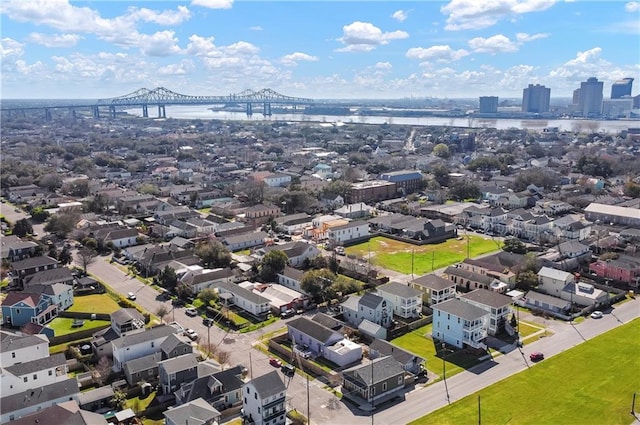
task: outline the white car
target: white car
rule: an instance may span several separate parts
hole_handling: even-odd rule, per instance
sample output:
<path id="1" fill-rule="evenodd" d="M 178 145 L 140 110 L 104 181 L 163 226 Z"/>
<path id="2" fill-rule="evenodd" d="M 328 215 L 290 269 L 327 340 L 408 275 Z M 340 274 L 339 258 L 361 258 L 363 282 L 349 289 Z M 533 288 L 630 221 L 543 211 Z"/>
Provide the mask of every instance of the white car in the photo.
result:
<path id="1" fill-rule="evenodd" d="M 127 294 L 127 298 L 130 300 L 136 300 L 136 294 L 132 292 L 130 292 Z"/>
<path id="2" fill-rule="evenodd" d="M 603 317 L 603 315 L 602 311 L 595 310 L 597 311 L 593 311 L 590 316 L 591 318 L 598 319 Z"/>
<path id="3" fill-rule="evenodd" d="M 185 314 L 191 317 L 193 317 L 197 315 L 198 314 L 196 309 L 194 308 L 186 308 L 185 310 Z"/>
<path id="4" fill-rule="evenodd" d="M 185 329 L 184 334 L 188 337 L 193 341 L 197 340 L 198 339 L 198 335 L 193 329 L 187 328 L 189 329 Z"/>

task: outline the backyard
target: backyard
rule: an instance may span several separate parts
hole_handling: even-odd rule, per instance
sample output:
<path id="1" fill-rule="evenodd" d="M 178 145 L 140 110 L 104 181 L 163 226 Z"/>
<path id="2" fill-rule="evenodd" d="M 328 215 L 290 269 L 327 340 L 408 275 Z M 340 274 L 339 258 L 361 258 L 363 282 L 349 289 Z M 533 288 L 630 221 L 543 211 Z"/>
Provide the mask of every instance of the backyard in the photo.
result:
<path id="1" fill-rule="evenodd" d="M 430 244 L 419 246 L 379 236 L 373 238 L 367 242 L 345 248 L 345 254 L 355 256 L 366 260 L 371 252 L 371 263 L 384 268 L 408 274 L 425 274 L 444 267 L 460 262 L 467 257 L 467 250 L 470 258 L 496 251 L 501 248 L 501 242 L 474 235 L 471 235 L 461 240 L 453 239 L 437 244 Z"/>
<path id="2" fill-rule="evenodd" d="M 54 336 L 59 336 L 81 331 L 98 328 L 102 326 L 106 326 L 110 324 L 110 321 L 96 320 L 84 320 L 82 326 L 73 326 L 75 319 L 69 318 L 65 318 L 57 317 L 50 322 L 47 326 L 54 330 Z"/>
<path id="3" fill-rule="evenodd" d="M 640 368 L 640 338 L 630 336 L 640 335 L 640 318 L 613 330 L 544 361 L 533 367 L 479 391 L 431 414 L 414 421 L 413 425 L 455 424 L 474 423 L 478 420 L 478 396 L 481 396 L 481 410 L 482 420 L 488 423 L 547 424 L 569 423 L 574 424 L 628 424 L 632 422 L 630 411 L 633 394 L 640 392 L 640 385 L 637 372 Z"/>
<path id="4" fill-rule="evenodd" d="M 95 294 L 93 295 L 87 295 L 74 297 L 74 304 L 66 311 L 73 312 L 96 313 L 102 313 L 109 314 L 121 308 L 116 301 L 107 294 Z"/>

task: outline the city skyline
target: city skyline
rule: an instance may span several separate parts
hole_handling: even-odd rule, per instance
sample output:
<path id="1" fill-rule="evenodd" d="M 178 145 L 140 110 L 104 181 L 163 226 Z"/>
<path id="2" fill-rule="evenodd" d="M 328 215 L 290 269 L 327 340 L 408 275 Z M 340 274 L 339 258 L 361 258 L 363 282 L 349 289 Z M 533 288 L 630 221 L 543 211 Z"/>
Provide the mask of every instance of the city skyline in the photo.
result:
<path id="1" fill-rule="evenodd" d="M 257 2 L 228 0 L 87 2 L 10 0 L 0 4 L 2 98 L 99 98 L 120 96 L 141 88 L 163 87 L 188 95 L 221 95 L 269 87 L 285 95 L 322 99 L 431 97 L 438 98 L 470 98 L 484 96 L 519 99 L 529 84 L 541 84 L 551 89 L 551 98 L 567 97 L 591 76 L 603 82 L 605 97 L 614 82 L 627 78 L 640 79 L 640 58 L 636 47 L 640 30 L 640 2 L 582 2 L 546 0 L 454 0 L 447 2 L 340 2 Z"/>

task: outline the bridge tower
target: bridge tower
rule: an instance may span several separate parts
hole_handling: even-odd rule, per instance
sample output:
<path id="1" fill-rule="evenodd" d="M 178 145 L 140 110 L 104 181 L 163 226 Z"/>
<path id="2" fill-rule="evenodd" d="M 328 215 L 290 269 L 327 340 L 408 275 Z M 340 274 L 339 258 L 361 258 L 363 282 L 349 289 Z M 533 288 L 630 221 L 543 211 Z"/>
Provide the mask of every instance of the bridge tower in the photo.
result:
<path id="1" fill-rule="evenodd" d="M 247 116 L 252 116 L 252 103 L 250 102 L 248 102 L 246 106 L 246 112 Z"/>
<path id="2" fill-rule="evenodd" d="M 158 105 L 158 118 L 166 118 L 166 114 L 165 105 Z"/>
<path id="3" fill-rule="evenodd" d="M 46 121 L 50 121 L 52 120 L 52 116 L 50 108 L 46 108 L 44 109 L 45 115 L 45 119 Z"/>
<path id="4" fill-rule="evenodd" d="M 115 106 L 109 106 L 109 114 L 110 118 L 115 119 L 116 117 L 116 110 Z"/>
<path id="5" fill-rule="evenodd" d="M 143 117 L 148 118 L 148 106 L 145 104 L 143 104 L 142 107 Z"/>
<path id="6" fill-rule="evenodd" d="M 92 110 L 93 112 L 93 118 L 95 119 L 99 119 L 100 117 L 100 113 L 99 106 L 95 105 L 97 106 L 93 106 Z"/>
<path id="7" fill-rule="evenodd" d="M 270 116 L 272 115 L 271 110 L 271 105 L 269 102 L 265 102 L 263 105 L 263 115 L 266 116 Z"/>

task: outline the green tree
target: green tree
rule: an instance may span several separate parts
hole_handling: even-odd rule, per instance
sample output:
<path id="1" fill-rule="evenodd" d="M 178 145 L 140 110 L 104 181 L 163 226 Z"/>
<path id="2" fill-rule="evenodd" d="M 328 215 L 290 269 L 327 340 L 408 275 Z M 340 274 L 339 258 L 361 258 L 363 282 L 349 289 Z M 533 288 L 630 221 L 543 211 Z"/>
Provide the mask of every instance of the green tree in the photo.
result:
<path id="1" fill-rule="evenodd" d="M 288 257 L 283 251 L 277 250 L 272 250 L 267 253 L 263 258 L 261 262 L 260 269 L 260 276 L 263 281 L 268 282 L 272 282 L 276 280 L 277 274 L 283 271 L 288 261 Z"/>
<path id="2" fill-rule="evenodd" d="M 476 183 L 471 180 L 466 179 L 462 179 L 456 181 L 449 186 L 449 196 L 453 199 L 457 201 L 462 201 L 468 199 L 478 199 L 481 194 L 479 187 Z"/>
<path id="3" fill-rule="evenodd" d="M 507 252 L 519 254 L 524 254 L 527 252 L 525 244 L 517 238 L 509 238 L 504 240 L 504 244 L 502 249 Z"/>
<path id="4" fill-rule="evenodd" d="M 450 151 L 449 146 L 443 143 L 438 143 L 440 144 L 435 145 L 433 149 L 433 155 L 434 155 L 441 158 L 448 158 L 450 155 Z"/>
<path id="5" fill-rule="evenodd" d="M 161 286 L 170 290 L 172 290 L 176 287 L 178 280 L 176 275 L 175 270 L 167 265 L 158 275 L 158 280 Z"/>
<path id="6" fill-rule="evenodd" d="M 36 222 L 41 223 L 46 221 L 49 216 L 49 213 L 41 206 L 40 206 L 33 208 L 31 211 L 31 218 Z"/>
<path id="7" fill-rule="evenodd" d="M 518 273 L 516 277 L 516 288 L 524 291 L 528 291 L 533 287 L 537 285 L 537 274 L 530 270 L 523 270 Z"/>
<path id="8" fill-rule="evenodd" d="M 206 241 L 198 244 L 195 251 L 197 256 L 200 257 L 204 266 L 210 268 L 214 268 L 227 267 L 231 261 L 231 254 L 227 248 L 221 243 L 217 241 Z"/>
<path id="9" fill-rule="evenodd" d="M 332 298 L 333 296 L 333 291 L 331 287 L 336 279 L 336 275 L 328 269 L 320 269 L 318 270 L 311 270 L 304 273 L 301 282 L 301 289 L 307 293 L 317 302 L 322 302 Z"/>
<path id="10" fill-rule="evenodd" d="M 121 410 L 126 406 L 127 396 L 125 392 L 120 390 L 114 390 L 114 394 L 111 399 L 111 405 L 116 409 Z"/>
<path id="11" fill-rule="evenodd" d="M 640 198 L 640 184 L 639 184 L 632 181 L 628 181 L 624 186 L 624 195 L 627 196 L 635 198 Z"/>
<path id="12" fill-rule="evenodd" d="M 25 218 L 22 219 L 17 221 L 14 225 L 13 230 L 13 234 L 19 237 L 24 237 L 28 235 L 33 233 L 33 228 L 30 222 Z"/>
<path id="13" fill-rule="evenodd" d="M 210 306 L 212 302 L 217 302 L 219 297 L 218 296 L 217 292 L 212 288 L 206 288 L 204 289 L 198 293 L 197 298 L 201 300 L 206 306 Z"/>
<path id="14" fill-rule="evenodd" d="M 64 213 L 50 216 L 45 226 L 44 225 L 44 230 L 48 232 L 53 233 L 62 238 L 66 238 L 67 234 L 74 230 L 76 224 L 79 218 L 77 214 Z"/>
<path id="15" fill-rule="evenodd" d="M 450 169 L 443 165 L 436 165 L 431 169 L 431 173 L 432 173 L 436 182 L 441 186 L 448 186 L 450 182 L 450 175 L 449 177 Z"/>
<path id="16" fill-rule="evenodd" d="M 72 260 L 72 256 L 70 248 L 69 248 L 66 244 L 60 252 L 57 258 L 60 264 L 64 266 L 65 265 L 69 264 Z"/>

